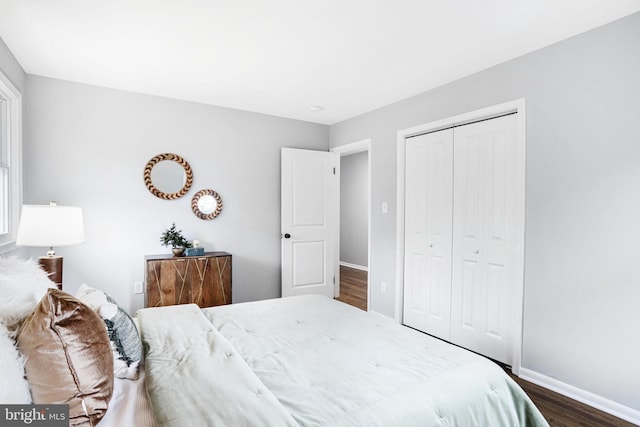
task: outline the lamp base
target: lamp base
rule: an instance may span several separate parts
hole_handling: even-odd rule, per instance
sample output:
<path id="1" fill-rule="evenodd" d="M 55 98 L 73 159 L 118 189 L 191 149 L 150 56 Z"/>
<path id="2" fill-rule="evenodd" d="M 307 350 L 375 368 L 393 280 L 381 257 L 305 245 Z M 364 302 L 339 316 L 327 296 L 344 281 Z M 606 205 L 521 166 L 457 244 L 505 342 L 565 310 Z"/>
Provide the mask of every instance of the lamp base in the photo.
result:
<path id="1" fill-rule="evenodd" d="M 54 282 L 57 286 L 59 290 L 62 290 L 63 260 L 63 256 L 44 256 L 38 258 L 38 262 L 41 267 L 44 271 L 48 273 L 50 280 Z"/>

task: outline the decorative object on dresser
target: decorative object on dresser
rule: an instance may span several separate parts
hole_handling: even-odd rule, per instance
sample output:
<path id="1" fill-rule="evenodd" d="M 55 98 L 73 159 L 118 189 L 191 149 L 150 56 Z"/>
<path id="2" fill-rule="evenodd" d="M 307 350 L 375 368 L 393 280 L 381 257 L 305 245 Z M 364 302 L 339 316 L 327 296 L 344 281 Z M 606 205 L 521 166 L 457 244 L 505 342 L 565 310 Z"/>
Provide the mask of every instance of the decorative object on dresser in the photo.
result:
<path id="1" fill-rule="evenodd" d="M 213 219 L 219 215 L 223 206 L 221 197 L 216 191 L 209 189 L 204 189 L 197 192 L 192 198 L 191 207 L 194 214 L 199 218 L 205 220 L 209 220 Z"/>
<path id="2" fill-rule="evenodd" d="M 62 289 L 63 260 L 62 256 L 56 256 L 53 247 L 73 245 L 83 243 L 85 239 L 82 210 L 78 207 L 66 206 L 59 206 L 53 201 L 48 205 L 23 205 L 17 235 L 16 246 L 50 247 L 47 256 L 39 257 L 38 261 L 41 267 L 48 273 L 51 280 L 57 284 L 58 288 Z"/>
<path id="3" fill-rule="evenodd" d="M 203 256 L 185 257 L 176 258 L 169 255 L 151 255 L 145 257 L 145 280 L 146 284 L 145 301 L 145 307 L 153 307 L 194 303 L 201 307 L 206 307 L 230 304 L 232 300 L 232 255 L 226 252 L 206 252 Z"/>
<path id="4" fill-rule="evenodd" d="M 191 242 L 192 246 L 193 247 L 187 248 L 185 250 L 185 255 L 188 256 L 200 256 L 204 255 L 204 248 L 200 246 L 200 241 L 198 240 L 194 240 Z"/>
<path id="5" fill-rule="evenodd" d="M 166 247 L 170 246 L 172 247 L 172 251 L 175 256 L 182 256 L 186 248 L 189 248 L 193 245 L 182 235 L 182 230 L 178 230 L 174 222 L 172 226 L 164 232 L 161 236 L 160 241 L 162 245 Z"/>
<path id="6" fill-rule="evenodd" d="M 193 247 L 189 248 L 185 248 L 184 255 L 189 256 L 200 256 L 204 255 L 204 248 L 200 247 Z"/>
<path id="7" fill-rule="evenodd" d="M 171 153 L 164 153 L 154 156 L 145 166 L 143 175 L 145 184 L 149 191 L 155 196 L 161 199 L 168 200 L 173 200 L 182 197 L 191 187 L 193 180 L 193 175 L 191 167 L 187 161 L 179 155 Z"/>

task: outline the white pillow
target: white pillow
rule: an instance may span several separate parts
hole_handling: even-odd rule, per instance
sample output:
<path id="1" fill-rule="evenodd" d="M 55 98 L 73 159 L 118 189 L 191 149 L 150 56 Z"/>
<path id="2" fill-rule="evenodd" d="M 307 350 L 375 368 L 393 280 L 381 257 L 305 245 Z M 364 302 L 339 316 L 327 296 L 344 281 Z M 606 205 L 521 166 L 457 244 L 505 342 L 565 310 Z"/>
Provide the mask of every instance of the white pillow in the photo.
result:
<path id="1" fill-rule="evenodd" d="M 4 323 L 9 331 L 10 335 L 14 335 L 18 326 L 27 316 L 31 314 L 49 288 L 57 287 L 48 277 L 47 273 L 33 260 L 26 260 L 13 257 L 0 258 L 0 323 Z"/>
<path id="2" fill-rule="evenodd" d="M 100 310 L 103 305 L 108 303 L 107 298 L 105 293 L 89 286 L 83 283 L 79 288 L 75 295 L 77 299 L 81 301 L 97 312 Z"/>
<path id="3" fill-rule="evenodd" d="M 29 385 L 25 377 L 24 366 L 24 359 L 15 346 L 15 341 L 10 337 L 7 329 L 4 325 L 0 323 L 0 403 L 5 404 L 29 404 L 32 402 Z"/>

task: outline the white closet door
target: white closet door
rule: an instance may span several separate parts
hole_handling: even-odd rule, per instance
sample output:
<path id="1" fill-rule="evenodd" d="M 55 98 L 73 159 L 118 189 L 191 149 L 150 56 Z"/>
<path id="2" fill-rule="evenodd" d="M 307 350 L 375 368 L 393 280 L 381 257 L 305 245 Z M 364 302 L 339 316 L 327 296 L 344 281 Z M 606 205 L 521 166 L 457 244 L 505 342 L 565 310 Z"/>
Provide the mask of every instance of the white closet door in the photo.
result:
<path id="1" fill-rule="evenodd" d="M 507 364 L 512 364 L 512 311 L 514 286 L 520 285 L 514 276 L 514 245 L 520 228 L 515 220 L 519 190 L 517 176 L 516 138 L 517 118 L 514 114 L 456 128 L 454 138 L 455 169 L 454 174 L 452 287 L 451 341 L 462 346 Z"/>
<path id="2" fill-rule="evenodd" d="M 449 129 L 406 139 L 405 228 L 405 246 L 404 299 L 403 320 L 404 324 L 444 339 L 448 340 L 450 333 L 452 224 L 453 130 Z"/>

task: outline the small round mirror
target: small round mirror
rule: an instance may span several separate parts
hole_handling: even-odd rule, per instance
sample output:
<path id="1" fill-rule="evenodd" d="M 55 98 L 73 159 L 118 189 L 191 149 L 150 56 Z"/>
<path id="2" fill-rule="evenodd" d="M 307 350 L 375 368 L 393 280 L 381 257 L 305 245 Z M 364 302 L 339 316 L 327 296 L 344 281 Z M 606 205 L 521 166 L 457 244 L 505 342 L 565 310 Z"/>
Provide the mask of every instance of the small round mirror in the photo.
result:
<path id="1" fill-rule="evenodd" d="M 173 161 L 168 160 L 164 160 L 157 163 L 153 168 L 151 174 L 151 179 L 155 187 L 160 191 L 164 193 L 176 193 L 183 187 L 186 179 L 185 171 L 181 165 Z"/>
<path id="2" fill-rule="evenodd" d="M 176 199 L 183 196 L 191 187 L 193 180 L 193 176 L 190 164 L 180 156 L 172 153 L 163 153 L 152 158 L 145 167 L 144 172 L 144 183 L 152 194 L 161 199 L 170 200 Z"/>
<path id="3" fill-rule="evenodd" d="M 205 220 L 209 220 L 218 216 L 222 208 L 222 200 L 218 193 L 210 189 L 202 189 L 193 196 L 191 205 L 193 213 L 199 218 Z"/>
<path id="4" fill-rule="evenodd" d="M 213 196 L 209 195 L 203 195 L 198 201 L 197 205 L 199 210 L 203 213 L 208 215 L 215 211 L 217 206 L 217 202 Z"/>

